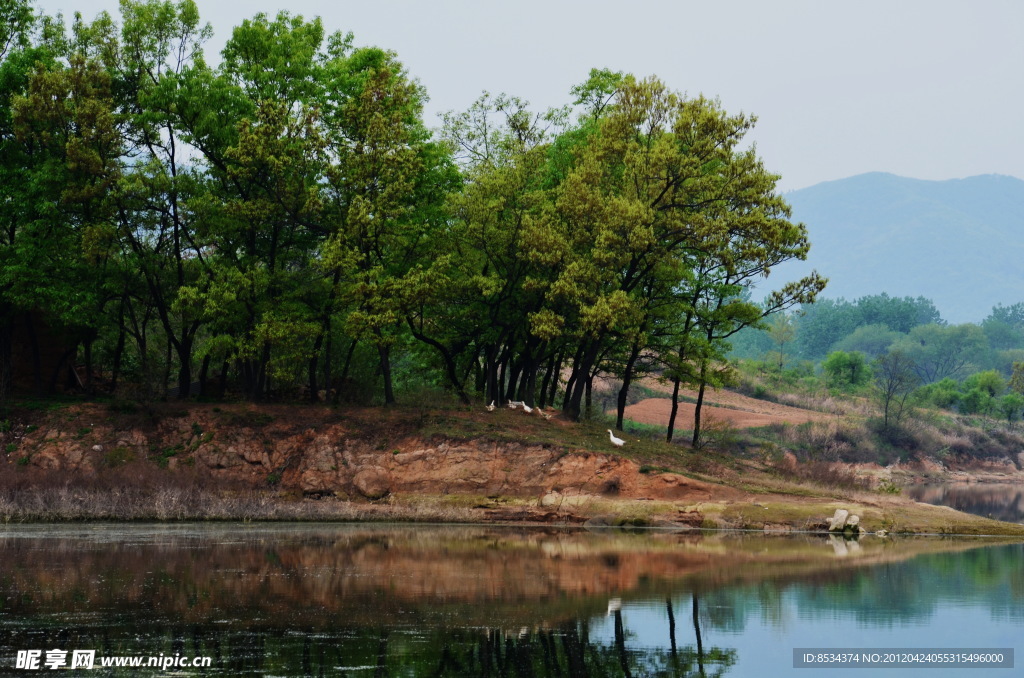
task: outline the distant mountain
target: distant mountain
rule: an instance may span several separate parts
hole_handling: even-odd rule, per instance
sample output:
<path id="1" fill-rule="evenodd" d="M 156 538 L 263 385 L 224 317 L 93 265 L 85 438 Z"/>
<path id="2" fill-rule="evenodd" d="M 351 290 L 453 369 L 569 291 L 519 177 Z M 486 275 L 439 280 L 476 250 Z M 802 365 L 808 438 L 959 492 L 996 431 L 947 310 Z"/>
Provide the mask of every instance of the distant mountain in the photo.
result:
<path id="1" fill-rule="evenodd" d="M 890 296 L 923 296 L 932 300 L 949 323 L 979 322 L 999 303 L 1006 305 L 1024 301 L 1024 180 L 1002 175 L 982 175 L 959 180 L 931 181 L 906 178 L 884 173 L 868 173 L 840 180 L 822 183 L 784 195 L 793 207 L 793 218 L 806 224 L 812 246 L 807 262 L 790 262 L 773 270 L 765 289 L 778 287 L 815 269 L 830 279 L 824 297 L 853 299 L 886 291 Z"/>

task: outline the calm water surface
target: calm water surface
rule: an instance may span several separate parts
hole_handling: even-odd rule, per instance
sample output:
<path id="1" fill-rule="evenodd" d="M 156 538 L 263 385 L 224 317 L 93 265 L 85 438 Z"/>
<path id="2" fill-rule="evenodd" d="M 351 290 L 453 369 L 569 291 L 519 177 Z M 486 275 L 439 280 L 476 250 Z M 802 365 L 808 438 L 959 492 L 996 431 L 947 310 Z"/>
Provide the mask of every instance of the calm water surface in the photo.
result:
<path id="1" fill-rule="evenodd" d="M 989 517 L 1007 522 L 1024 523 L 1024 486 L 1019 483 L 947 483 L 930 485 L 912 485 L 904 489 L 904 494 L 917 501 L 951 507 L 969 513 Z"/>
<path id="2" fill-rule="evenodd" d="M 849 670 L 793 669 L 793 647 L 914 648 L 1017 648 L 1024 635 L 1024 545 L 980 540 L 863 538 L 859 543 L 814 536 L 598 532 L 483 527 L 251 526 L 176 525 L 172 526 L 77 525 L 0 528 L 0 675 L 438 676 L 480 677 L 713 676 L 849 675 Z M 19 650 L 95 650 L 98 656 L 211 657 L 209 669 L 180 668 L 166 673 L 148 668 L 19 671 L 14 667 Z M 969 676 L 963 669 L 871 669 L 868 676 Z M 985 676 L 1024 675 L 1022 669 L 992 669 Z"/>

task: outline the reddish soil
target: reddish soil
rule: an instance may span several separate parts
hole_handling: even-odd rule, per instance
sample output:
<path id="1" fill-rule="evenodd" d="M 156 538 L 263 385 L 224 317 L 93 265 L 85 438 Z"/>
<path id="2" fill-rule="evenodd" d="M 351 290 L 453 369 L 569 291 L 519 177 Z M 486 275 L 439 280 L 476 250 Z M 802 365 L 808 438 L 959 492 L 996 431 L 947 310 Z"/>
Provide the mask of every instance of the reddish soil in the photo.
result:
<path id="1" fill-rule="evenodd" d="M 709 389 L 705 395 L 702 417 L 704 421 L 723 422 L 737 428 L 751 428 L 783 423 L 797 424 L 834 419 L 835 415 L 827 414 L 757 399 L 722 389 Z M 625 410 L 626 418 L 639 423 L 663 426 L 667 425 L 671 407 L 671 398 L 649 398 L 629 406 Z M 694 403 L 680 401 L 677 415 L 677 427 L 686 428 L 692 426 L 695 409 Z M 670 395 L 672 387 L 655 379 L 648 378 L 641 381 L 643 387 Z M 599 392 L 608 392 L 613 386 L 609 380 L 597 379 L 594 388 Z M 680 396 L 690 399 L 697 399 L 697 390 L 680 389 Z"/>
<path id="2" fill-rule="evenodd" d="M 757 411 L 719 407 L 705 405 L 702 409 L 702 421 L 707 422 L 722 422 L 737 428 L 747 428 L 760 427 L 780 423 L 791 423 L 796 424 L 833 418 L 832 415 L 746 398 L 737 394 L 727 394 L 757 403 Z M 627 407 L 625 411 L 626 418 L 639 423 L 667 426 L 672 401 L 667 398 L 649 398 Z M 696 405 L 686 402 L 679 402 L 676 426 L 687 428 L 692 425 Z"/>

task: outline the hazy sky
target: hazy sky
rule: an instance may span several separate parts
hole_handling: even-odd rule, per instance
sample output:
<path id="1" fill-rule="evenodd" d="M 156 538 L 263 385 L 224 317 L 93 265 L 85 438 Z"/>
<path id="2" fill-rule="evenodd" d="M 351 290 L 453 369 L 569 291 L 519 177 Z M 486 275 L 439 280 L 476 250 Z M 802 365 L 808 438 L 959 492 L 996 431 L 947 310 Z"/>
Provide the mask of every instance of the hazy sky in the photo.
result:
<path id="1" fill-rule="evenodd" d="M 201 14 L 216 32 L 206 51 L 212 64 L 234 25 L 260 11 L 275 15 L 281 8 L 306 17 L 321 16 L 327 32 L 353 31 L 357 45 L 375 45 L 393 50 L 428 90 L 427 124 L 436 125 L 439 111 L 464 109 L 484 90 L 516 94 L 540 108 L 569 103 L 568 88 L 585 79 L 591 67 L 605 67 L 642 76 L 656 74 L 673 89 L 720 98 L 727 111 L 754 113 L 760 120 L 752 136 L 768 169 L 782 175 L 781 189 L 789 190 L 870 171 L 884 171 L 915 178 L 944 179 L 996 172 L 1024 178 L 1024 3 L 1014 0 L 916 0 L 691 2 L 525 1 L 500 3 L 477 0 L 425 1 L 198 0 Z M 79 11 L 89 18 L 104 8 L 117 17 L 117 0 L 37 0 L 37 6 L 50 13 Z"/>

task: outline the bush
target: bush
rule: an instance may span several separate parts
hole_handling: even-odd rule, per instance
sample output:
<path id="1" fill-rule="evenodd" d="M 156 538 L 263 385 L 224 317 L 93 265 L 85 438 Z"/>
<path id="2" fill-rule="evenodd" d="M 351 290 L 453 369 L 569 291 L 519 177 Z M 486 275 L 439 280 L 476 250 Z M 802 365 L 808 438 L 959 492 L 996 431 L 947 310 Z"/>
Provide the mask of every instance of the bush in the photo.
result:
<path id="1" fill-rule="evenodd" d="M 843 389 L 865 385 L 871 378 L 870 370 L 863 354 L 859 352 L 834 351 L 823 361 L 822 366 L 830 385 Z"/>

